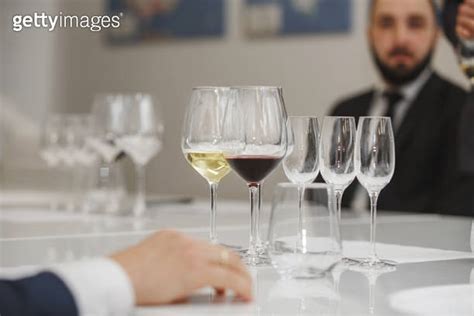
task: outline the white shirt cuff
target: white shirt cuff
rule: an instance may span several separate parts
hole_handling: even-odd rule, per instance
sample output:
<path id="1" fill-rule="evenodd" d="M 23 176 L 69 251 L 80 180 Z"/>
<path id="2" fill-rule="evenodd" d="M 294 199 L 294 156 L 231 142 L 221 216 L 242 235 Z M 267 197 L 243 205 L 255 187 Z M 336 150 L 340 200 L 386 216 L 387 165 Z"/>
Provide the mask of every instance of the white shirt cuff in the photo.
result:
<path id="1" fill-rule="evenodd" d="M 105 258 L 90 260 L 53 266 L 50 270 L 58 275 L 65 283 L 71 291 L 75 299 L 80 316 L 121 316 L 130 315 L 134 305 L 134 292 L 132 284 L 128 276 L 121 266 L 112 260 Z"/>

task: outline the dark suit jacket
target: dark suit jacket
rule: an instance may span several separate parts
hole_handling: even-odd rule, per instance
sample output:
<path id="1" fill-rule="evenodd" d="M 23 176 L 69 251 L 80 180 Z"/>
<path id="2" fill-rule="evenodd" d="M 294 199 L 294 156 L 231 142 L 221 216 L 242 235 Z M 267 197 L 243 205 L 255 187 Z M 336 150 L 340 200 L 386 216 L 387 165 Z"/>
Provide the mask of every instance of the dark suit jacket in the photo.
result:
<path id="1" fill-rule="evenodd" d="M 438 76 L 433 74 L 408 109 L 395 137 L 396 153 L 396 161 L 395 172 L 392 180 L 381 193 L 378 203 L 379 209 L 418 212 L 437 212 L 455 214 L 474 215 L 474 180 L 472 175 L 463 173 L 459 168 L 458 131 L 460 116 L 467 95 L 463 90 Z M 374 91 L 367 91 L 361 94 L 339 103 L 335 108 L 332 115 L 343 116 L 355 116 L 357 121 L 360 116 L 367 115 L 374 96 Z M 356 180 L 346 191 L 343 198 L 343 205 L 348 208 L 354 197 Z"/>
<path id="2" fill-rule="evenodd" d="M 71 293 L 62 280 L 58 278 L 55 274 L 46 272 L 47 273 L 41 273 L 35 276 L 19 280 L 11 281 L 0 280 L 0 316 L 75 316 L 79 314 L 74 300 Z"/>
<path id="3" fill-rule="evenodd" d="M 472 91 L 468 98 L 462 114 L 462 119 L 460 123 L 459 130 L 460 148 L 459 146 L 460 156 L 460 166 L 463 171 L 467 173 L 474 173 L 474 124 L 472 123 L 474 120 L 474 94 Z M 458 6 L 465 0 L 446 0 L 443 11 L 443 23 L 445 34 L 455 49 L 457 48 L 459 41 L 455 29 Z"/>

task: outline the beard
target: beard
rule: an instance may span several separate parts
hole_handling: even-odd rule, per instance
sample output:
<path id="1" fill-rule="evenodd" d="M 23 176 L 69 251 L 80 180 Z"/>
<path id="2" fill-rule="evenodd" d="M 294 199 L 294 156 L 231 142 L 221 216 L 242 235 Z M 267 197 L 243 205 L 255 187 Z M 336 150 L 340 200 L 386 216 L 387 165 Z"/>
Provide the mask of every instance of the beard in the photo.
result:
<path id="1" fill-rule="evenodd" d="M 384 80 L 390 84 L 394 86 L 401 86 L 410 82 L 416 79 L 431 63 L 434 51 L 432 48 L 427 55 L 417 64 L 410 68 L 405 65 L 397 65 L 393 67 L 388 65 L 381 60 L 378 56 L 373 47 L 371 47 L 371 53 L 374 60 L 376 66 Z M 392 55 L 402 54 L 406 55 L 411 56 L 413 55 L 404 48 L 396 48 L 389 53 Z"/>

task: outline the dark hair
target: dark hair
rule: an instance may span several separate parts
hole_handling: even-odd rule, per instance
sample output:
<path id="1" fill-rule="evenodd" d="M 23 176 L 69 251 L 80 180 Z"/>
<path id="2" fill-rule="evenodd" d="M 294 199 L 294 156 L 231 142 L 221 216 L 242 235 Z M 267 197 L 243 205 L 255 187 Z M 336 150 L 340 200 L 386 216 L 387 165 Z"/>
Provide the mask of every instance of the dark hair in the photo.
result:
<path id="1" fill-rule="evenodd" d="M 439 21 L 439 14 L 438 7 L 435 0 L 428 0 L 432 8 L 434 16 L 436 21 Z M 370 20 L 373 16 L 375 6 L 376 0 L 370 0 L 369 3 L 369 14 Z"/>

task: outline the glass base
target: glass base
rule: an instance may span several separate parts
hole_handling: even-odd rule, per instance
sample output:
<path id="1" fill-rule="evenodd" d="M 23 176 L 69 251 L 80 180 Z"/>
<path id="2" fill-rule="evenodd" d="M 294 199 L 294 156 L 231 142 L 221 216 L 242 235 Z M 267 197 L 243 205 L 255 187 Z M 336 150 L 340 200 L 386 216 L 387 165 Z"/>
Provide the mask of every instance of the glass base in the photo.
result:
<path id="1" fill-rule="evenodd" d="M 242 249 L 244 250 L 239 250 L 239 253 L 243 262 L 248 266 L 257 267 L 266 267 L 271 266 L 271 260 L 268 254 L 269 253 L 250 253 L 248 249 Z"/>
<path id="2" fill-rule="evenodd" d="M 350 259 L 357 262 L 357 264 L 353 264 L 350 266 L 357 266 L 361 268 L 371 269 L 376 270 L 391 270 L 391 269 L 396 267 L 397 263 L 394 261 L 382 259 L 375 257 L 372 257 L 368 258 L 358 258 Z"/>
<path id="3" fill-rule="evenodd" d="M 359 265 L 361 263 L 361 259 L 357 259 L 353 258 L 343 257 L 340 262 L 343 266 L 348 266 Z"/>

